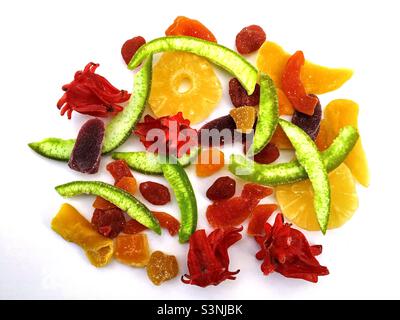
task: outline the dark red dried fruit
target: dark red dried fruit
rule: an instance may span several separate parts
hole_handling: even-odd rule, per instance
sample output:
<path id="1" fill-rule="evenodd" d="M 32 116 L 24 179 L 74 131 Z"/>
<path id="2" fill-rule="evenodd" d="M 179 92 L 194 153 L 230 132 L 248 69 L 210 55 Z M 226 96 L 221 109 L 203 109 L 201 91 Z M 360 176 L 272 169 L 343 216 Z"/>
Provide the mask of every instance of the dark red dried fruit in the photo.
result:
<path id="1" fill-rule="evenodd" d="M 124 177 L 133 177 L 133 176 L 128 165 L 127 164 L 124 160 L 116 160 L 107 164 L 106 168 L 110 173 L 113 177 L 115 181 L 115 185 L 119 180 Z"/>
<path id="2" fill-rule="evenodd" d="M 171 236 L 175 236 L 178 232 L 180 227 L 180 223 L 176 218 L 169 214 L 164 212 L 156 212 L 152 211 L 152 213 L 159 222 L 160 226 L 163 228 L 167 229 Z M 147 229 L 148 228 L 144 226 L 135 220 L 129 220 L 126 224 L 124 228 L 123 232 L 129 234 L 134 234 L 139 233 Z"/>
<path id="3" fill-rule="evenodd" d="M 125 217 L 123 211 L 118 208 L 108 210 L 104 210 L 96 209 L 93 214 L 91 222 L 94 227 L 96 228 L 99 233 L 106 237 L 110 238 L 114 238 L 124 229 L 125 223 Z"/>
<path id="4" fill-rule="evenodd" d="M 171 198 L 168 188 L 161 184 L 154 182 L 148 181 L 140 184 L 139 189 L 144 198 L 151 203 L 155 205 L 163 205 L 169 202 L 170 202 Z"/>
<path id="5" fill-rule="evenodd" d="M 107 79 L 95 73 L 100 64 L 88 63 L 83 71 L 79 71 L 75 73 L 74 80 L 70 83 L 63 86 L 62 88 L 65 92 L 57 104 L 58 109 L 60 109 L 61 116 L 67 113 L 68 118 L 71 119 L 72 112 L 75 111 L 80 113 L 98 117 L 106 117 L 110 114 L 114 114 L 124 109 L 118 104 L 125 102 L 130 98 L 130 94 L 124 90 L 119 90 L 112 85 Z"/>
<path id="6" fill-rule="evenodd" d="M 261 236 L 265 235 L 265 232 L 264 227 L 272 213 L 278 208 L 278 206 L 274 204 L 261 204 L 254 208 L 250 221 L 249 221 L 247 233 L 252 236 Z"/>
<path id="7" fill-rule="evenodd" d="M 141 224 L 135 220 L 131 219 L 132 220 L 127 221 L 123 229 L 123 232 L 127 234 L 136 234 L 148 229 L 148 228 Z"/>
<path id="8" fill-rule="evenodd" d="M 103 142 L 105 129 L 104 123 L 98 119 L 90 119 L 82 126 L 79 132 L 68 164 L 71 169 L 84 173 L 94 174 L 98 172 L 100 161 Z"/>
<path id="9" fill-rule="evenodd" d="M 133 38 L 126 41 L 123 45 L 121 49 L 121 54 L 126 64 L 129 64 L 130 61 L 136 52 L 140 47 L 146 43 L 146 41 L 143 37 L 139 36 L 135 37 L 133 37 Z"/>
<path id="10" fill-rule="evenodd" d="M 248 54 L 258 50 L 261 46 L 266 40 L 266 34 L 260 26 L 256 25 L 251 25 L 244 28 L 237 34 L 236 39 L 236 46 L 239 53 L 244 54 Z"/>
<path id="11" fill-rule="evenodd" d="M 248 183 L 246 184 L 245 184 L 242 190 L 241 195 L 244 199 L 248 199 L 258 203 L 260 200 L 272 194 L 274 189 L 254 183 Z"/>
<path id="12" fill-rule="evenodd" d="M 207 191 L 206 194 L 207 198 L 211 200 L 221 200 L 228 199 L 234 196 L 236 187 L 236 181 L 233 179 L 227 176 L 223 177 L 221 177 L 216 180 L 210 187 Z"/>
<path id="13" fill-rule="evenodd" d="M 318 102 L 314 110 L 314 114 L 312 115 L 311 116 L 300 112 L 296 110 L 294 114 L 292 119 L 292 123 L 296 125 L 302 129 L 310 136 L 312 140 L 315 140 L 318 134 L 320 126 L 321 119 L 322 117 L 322 110 L 321 105 L 319 100 L 317 96 L 310 94 L 310 96 L 315 97 L 318 101 Z"/>
<path id="14" fill-rule="evenodd" d="M 255 89 L 252 95 L 249 96 L 246 91 L 241 84 L 238 79 L 234 78 L 232 78 L 229 82 L 229 93 L 232 103 L 235 107 L 250 106 L 256 106 L 259 104 L 260 96 L 260 87 L 257 83 Z"/>
<path id="15" fill-rule="evenodd" d="M 276 145 L 272 143 L 268 143 L 259 153 L 254 156 L 254 161 L 261 164 L 269 164 L 275 161 L 279 158 L 280 154 L 280 152 Z"/>

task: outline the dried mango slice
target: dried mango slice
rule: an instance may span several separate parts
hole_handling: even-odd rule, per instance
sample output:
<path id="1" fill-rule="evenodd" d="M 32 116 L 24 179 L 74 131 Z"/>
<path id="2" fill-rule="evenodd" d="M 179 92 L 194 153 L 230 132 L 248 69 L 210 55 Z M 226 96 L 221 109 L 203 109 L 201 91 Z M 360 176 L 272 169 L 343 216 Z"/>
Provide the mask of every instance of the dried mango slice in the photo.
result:
<path id="1" fill-rule="evenodd" d="M 353 71 L 345 68 L 331 68 L 325 67 L 306 61 L 301 70 L 301 80 L 308 94 L 321 94 L 336 90 L 342 86 L 353 75 Z M 275 43 L 270 41 L 266 41 L 259 50 L 256 63 L 259 70 L 266 73 L 271 77 L 278 88 L 281 88 L 281 78 L 287 62 L 290 56 L 282 47 Z"/>
<path id="2" fill-rule="evenodd" d="M 75 208 L 68 204 L 63 204 L 58 213 L 52 221 L 51 228 L 66 240 L 77 244 L 84 250 L 88 258 L 93 265 L 97 267 L 101 267 L 106 265 L 111 261 L 114 251 L 113 244 L 113 240 L 100 235 L 92 226 Z"/>

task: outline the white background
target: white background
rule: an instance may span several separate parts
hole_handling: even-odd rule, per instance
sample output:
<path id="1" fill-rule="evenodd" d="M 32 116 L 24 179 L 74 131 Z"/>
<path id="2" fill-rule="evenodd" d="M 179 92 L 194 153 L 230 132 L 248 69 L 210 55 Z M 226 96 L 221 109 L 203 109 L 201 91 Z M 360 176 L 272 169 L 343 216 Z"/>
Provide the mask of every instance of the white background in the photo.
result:
<path id="1" fill-rule="evenodd" d="M 0 84 L 1 136 L 0 179 L 0 298 L 37 298 L 206 299 L 250 298 L 254 299 L 367 298 L 399 298 L 400 273 L 399 240 L 399 125 L 399 23 L 397 1 L 171 1 L 0 1 Z M 27 147 L 27 143 L 51 136 L 74 137 L 84 118 L 74 113 L 72 122 L 60 116 L 55 105 L 62 93 L 60 87 L 71 80 L 75 71 L 83 68 L 88 61 L 101 63 L 98 71 L 118 87 L 131 90 L 132 72 L 127 70 L 120 56 L 120 45 L 131 36 L 142 35 L 148 40 L 161 35 L 177 15 L 184 15 L 201 20 L 213 31 L 220 43 L 233 47 L 235 35 L 241 28 L 250 24 L 260 24 L 266 31 L 268 39 L 279 43 L 291 52 L 301 48 L 308 59 L 322 65 L 351 67 L 356 74 L 341 90 L 320 97 L 324 105 L 334 98 L 354 98 L 360 105 L 360 128 L 370 164 L 372 177 L 370 189 L 359 188 L 360 207 L 353 219 L 345 226 L 324 236 L 317 233 L 307 233 L 312 243 L 320 243 L 325 247 L 320 262 L 328 266 L 331 274 L 314 284 L 284 278 L 277 274 L 264 278 L 254 257 L 257 248 L 253 240 L 246 237 L 231 249 L 231 270 L 242 269 L 236 281 L 227 281 L 219 286 L 203 289 L 182 284 L 178 278 L 159 287 L 152 286 L 143 269 L 136 269 L 114 262 L 106 268 L 98 269 L 91 266 L 79 248 L 64 241 L 49 228 L 50 222 L 63 201 L 54 190 L 54 186 L 74 179 L 97 179 L 112 182 L 104 166 L 110 159 L 102 158 L 101 173 L 94 176 L 84 176 L 72 171 L 64 164 L 45 159 L 35 154 Z M 163 250 L 177 255 L 182 273 L 186 271 L 186 246 L 177 244 L 177 239 L 166 234 L 161 237 L 150 235 L 150 248 Z M 216 177 L 193 182 L 197 188 L 200 218 L 199 227 L 208 227 L 203 215 L 208 202 L 204 196 L 205 190 Z M 82 197 L 69 201 L 90 218 L 92 197 Z M 225 89 L 225 99 L 212 116 L 225 115 L 230 106 Z M 122 150 L 138 150 L 140 146 L 130 141 Z M 178 215 L 177 209 L 174 203 L 167 211 Z M 226 89 L 228 76 L 220 75 Z M 138 181 L 145 181 L 147 177 L 136 174 Z M 265 202 L 274 202 L 272 197 Z"/>

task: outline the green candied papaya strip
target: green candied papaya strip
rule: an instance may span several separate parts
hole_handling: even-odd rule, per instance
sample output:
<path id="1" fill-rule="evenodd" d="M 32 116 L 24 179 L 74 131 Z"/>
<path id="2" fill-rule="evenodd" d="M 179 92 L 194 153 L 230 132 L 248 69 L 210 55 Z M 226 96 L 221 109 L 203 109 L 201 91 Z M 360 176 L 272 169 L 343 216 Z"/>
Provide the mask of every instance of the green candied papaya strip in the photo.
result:
<path id="1" fill-rule="evenodd" d="M 107 200 L 125 212 L 131 217 L 158 234 L 161 234 L 161 229 L 158 221 L 152 214 L 148 208 L 133 196 L 127 192 L 104 182 L 94 181 L 76 181 L 61 185 L 60 185 L 55 188 L 60 195 L 64 197 L 71 197 L 83 194 L 87 194 L 99 196 Z"/>
<path id="2" fill-rule="evenodd" d="M 205 58 L 226 70 L 238 79 L 250 96 L 254 91 L 258 76 L 258 72 L 256 68 L 244 58 L 240 55 L 232 50 L 218 44 L 193 37 L 181 36 L 170 36 L 155 39 L 140 47 L 128 65 L 128 69 L 134 69 L 148 56 L 152 54 L 169 51 L 183 51 L 192 53 Z"/>
<path id="3" fill-rule="evenodd" d="M 140 151 L 136 152 L 116 152 L 112 154 L 112 158 L 116 160 L 124 160 L 128 165 L 131 169 L 141 173 L 153 175 L 162 175 L 163 173 L 161 164 L 158 156 L 152 153 L 144 151 Z M 193 148 L 190 153 L 184 155 L 178 159 L 179 164 L 183 167 L 189 166 L 193 158 L 196 157 L 199 151 L 199 148 Z"/>
<path id="4" fill-rule="evenodd" d="M 326 232 L 329 220 L 331 198 L 330 185 L 327 171 L 317 147 L 314 142 L 302 129 L 288 121 L 281 119 L 280 118 L 279 123 L 294 147 L 296 155 L 298 161 L 306 171 L 312 186 L 314 193 L 314 207 L 318 223 L 323 234 L 327 233 Z"/>
<path id="5" fill-rule="evenodd" d="M 297 160 L 292 161 L 287 163 L 271 164 L 266 165 L 257 163 L 241 155 L 231 155 L 229 167 L 230 172 L 244 180 L 264 185 L 271 186 L 294 183 L 308 178 L 307 173 Z M 357 129 L 351 126 L 347 126 L 342 128 L 338 135 L 331 145 L 325 151 L 321 152 L 321 157 L 328 172 L 334 170 L 344 161 L 355 145 L 358 140 L 359 136 Z"/>
<path id="6" fill-rule="evenodd" d="M 168 160 L 161 164 L 161 165 L 164 176 L 169 183 L 175 195 L 181 214 L 181 223 L 179 233 L 179 241 L 183 243 L 187 242 L 192 234 L 196 230 L 197 224 L 197 204 L 194 191 L 190 181 L 183 167 L 178 163 L 172 163 Z"/>
<path id="7" fill-rule="evenodd" d="M 257 124 L 256 125 L 252 148 L 249 150 L 251 154 L 256 154 L 260 152 L 267 144 L 270 140 L 275 130 L 278 123 L 279 116 L 278 109 L 278 99 L 276 91 L 275 86 L 272 80 L 267 74 L 261 73 L 260 76 L 260 98 L 258 116 Z"/>
<path id="8" fill-rule="evenodd" d="M 108 153 L 119 147 L 127 140 L 136 124 L 140 119 L 145 107 L 150 92 L 151 86 L 152 55 L 150 56 L 139 72 L 134 76 L 134 91 L 126 107 L 117 115 L 112 119 L 106 127 L 102 153 Z M 47 138 L 39 142 L 30 143 L 29 146 L 36 152 L 47 158 L 63 161 L 68 161 L 72 152 L 75 142 L 74 138 L 67 140 L 56 138 Z"/>

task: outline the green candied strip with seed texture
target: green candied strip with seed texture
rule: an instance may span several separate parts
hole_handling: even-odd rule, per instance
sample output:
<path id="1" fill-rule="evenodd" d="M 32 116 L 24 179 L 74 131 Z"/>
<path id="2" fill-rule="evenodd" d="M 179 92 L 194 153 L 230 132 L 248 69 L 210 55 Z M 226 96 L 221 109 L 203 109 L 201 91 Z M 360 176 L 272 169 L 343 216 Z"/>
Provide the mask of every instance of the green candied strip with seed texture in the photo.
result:
<path id="1" fill-rule="evenodd" d="M 215 43 L 192 37 L 182 36 L 171 36 L 169 37 L 162 37 L 153 40 L 140 47 L 128 65 L 128 69 L 134 69 L 148 56 L 152 54 L 169 51 L 182 51 L 189 52 L 208 59 L 215 64 L 221 67 L 230 73 L 238 79 L 246 90 L 250 96 L 254 91 L 258 76 L 258 72 L 256 68 L 244 58 L 242 56 L 230 49 Z"/>
<path id="2" fill-rule="evenodd" d="M 135 125 L 140 119 L 145 107 L 150 92 L 151 86 L 152 57 L 151 55 L 139 72 L 134 77 L 134 91 L 126 107 L 108 123 L 106 127 L 102 152 L 103 154 L 108 153 L 116 149 L 126 141 L 130 135 Z M 28 144 L 31 149 L 43 156 L 52 159 L 63 161 L 69 161 L 75 143 L 75 139 L 66 140 L 58 138 L 47 138 L 39 142 L 35 142 Z"/>
<path id="3" fill-rule="evenodd" d="M 292 161 L 287 163 L 271 164 L 266 165 L 257 163 L 241 155 L 231 155 L 229 167 L 230 172 L 242 179 L 247 181 L 269 186 L 274 186 L 293 183 L 304 180 L 308 178 L 306 171 L 297 160 Z M 357 129 L 351 126 L 347 126 L 342 128 L 338 135 L 329 148 L 321 153 L 321 157 L 328 172 L 334 170 L 344 161 L 355 145 L 358 140 L 359 136 Z"/>
<path id="4" fill-rule="evenodd" d="M 172 163 L 168 160 L 161 164 L 164 177 L 166 178 L 174 192 L 181 214 L 181 224 L 179 232 L 179 239 L 180 243 L 186 243 L 192 234 L 196 230 L 197 224 L 197 218 L 198 216 L 196 199 L 194 191 L 190 181 L 183 167 L 178 163 Z"/>
<path id="5" fill-rule="evenodd" d="M 124 160 L 132 170 L 142 173 L 146 174 L 155 175 L 162 175 L 163 173 L 161 164 L 158 156 L 152 153 L 144 151 L 140 151 L 136 152 L 116 152 L 112 154 L 112 158 L 116 160 Z M 190 165 L 195 156 L 199 153 L 199 148 L 194 148 L 190 153 L 184 155 L 178 159 L 179 164 L 183 167 Z"/>
<path id="6" fill-rule="evenodd" d="M 60 185 L 55 188 L 60 195 L 67 198 L 83 194 L 87 194 L 99 196 L 112 203 L 125 212 L 131 217 L 158 234 L 161 234 L 161 229 L 158 221 L 152 214 L 148 208 L 133 196 L 127 192 L 104 182 L 94 181 L 75 181 L 66 184 Z"/>
<path id="7" fill-rule="evenodd" d="M 278 123 L 279 116 L 278 111 L 278 99 L 276 91 L 275 86 L 272 80 L 267 74 L 261 73 L 260 76 L 260 99 L 257 123 L 253 140 L 253 144 L 250 150 L 249 149 L 250 154 L 256 154 L 260 152 L 267 144 L 270 140 L 275 130 Z"/>
<path id="8" fill-rule="evenodd" d="M 302 129 L 288 121 L 281 119 L 280 118 L 279 123 L 294 147 L 297 159 L 306 171 L 312 186 L 314 193 L 314 207 L 318 223 L 323 234 L 325 234 L 328 226 L 330 211 L 331 196 L 330 185 L 327 171 L 317 147 L 314 142 Z"/>

